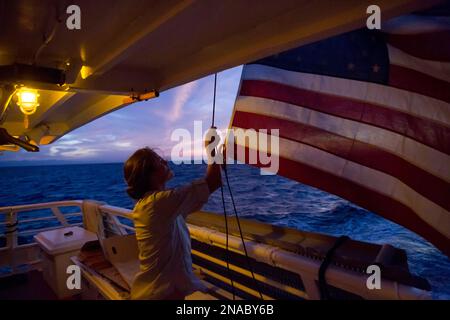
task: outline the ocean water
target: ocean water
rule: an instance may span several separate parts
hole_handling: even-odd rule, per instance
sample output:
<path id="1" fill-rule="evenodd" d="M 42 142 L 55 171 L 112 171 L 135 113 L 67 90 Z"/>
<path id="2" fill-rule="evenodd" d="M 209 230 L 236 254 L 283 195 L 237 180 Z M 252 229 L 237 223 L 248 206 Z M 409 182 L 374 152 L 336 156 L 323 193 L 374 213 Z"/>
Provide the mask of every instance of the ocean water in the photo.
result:
<path id="1" fill-rule="evenodd" d="M 378 243 L 389 243 L 407 251 L 411 272 L 428 280 L 432 287 L 434 299 L 450 299 L 450 260 L 428 242 L 404 228 L 342 199 L 305 185 L 277 176 L 260 176 L 259 170 L 245 165 L 230 165 L 228 170 L 230 182 L 239 215 L 243 217 L 255 219 L 272 224 L 338 236 L 345 234 L 356 240 Z M 133 208 L 133 201 L 126 195 L 121 163 L 107 164 L 14 167 L 0 167 L 0 206 L 26 204 L 54 201 L 78 199 L 93 199 L 106 202 L 112 205 L 128 208 Z M 171 165 L 176 176 L 169 183 L 170 188 L 203 176 L 206 169 L 206 165 Z M 220 213 L 224 212 L 219 189 L 210 198 L 204 210 Z M 232 213 L 231 204 L 227 200 L 228 212 Z"/>

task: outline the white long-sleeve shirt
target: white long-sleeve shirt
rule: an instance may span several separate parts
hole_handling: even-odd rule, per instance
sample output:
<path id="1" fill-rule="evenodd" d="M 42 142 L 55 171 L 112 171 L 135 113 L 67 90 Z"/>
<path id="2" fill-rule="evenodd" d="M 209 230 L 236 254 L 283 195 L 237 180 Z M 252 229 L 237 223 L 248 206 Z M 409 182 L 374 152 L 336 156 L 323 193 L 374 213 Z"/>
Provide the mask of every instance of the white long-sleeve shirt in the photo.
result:
<path id="1" fill-rule="evenodd" d="M 207 289 L 195 275 L 192 268 L 190 235 L 185 220 L 187 215 L 198 210 L 207 202 L 209 195 L 209 190 L 205 180 L 201 179 L 182 187 L 152 193 L 137 202 L 133 211 L 133 217 L 139 250 L 140 271 L 136 276 L 132 285 L 131 294 L 131 299 L 162 299 L 176 290 L 188 295 L 195 291 L 203 291 Z"/>

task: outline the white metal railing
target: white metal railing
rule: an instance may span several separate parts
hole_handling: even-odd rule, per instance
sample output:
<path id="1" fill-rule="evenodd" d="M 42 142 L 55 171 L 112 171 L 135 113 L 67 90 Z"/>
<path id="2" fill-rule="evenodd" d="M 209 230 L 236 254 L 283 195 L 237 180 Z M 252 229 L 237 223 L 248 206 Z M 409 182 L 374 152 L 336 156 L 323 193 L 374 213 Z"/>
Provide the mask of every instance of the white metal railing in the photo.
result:
<path id="1" fill-rule="evenodd" d="M 41 261 L 36 243 L 19 244 L 19 236 L 31 236 L 40 232 L 69 226 L 82 225 L 82 223 L 69 223 L 67 218 L 72 217 L 82 216 L 81 206 L 82 200 L 75 200 L 73 201 L 65 201 L 14 206 L 0 207 L 0 217 L 4 216 L 0 224 L 0 235 L 4 240 L 4 244 L 0 249 L 0 277 L 27 271 L 39 267 Z M 32 222 L 45 222 L 56 221 L 60 224 L 56 226 L 37 228 L 33 228 Z M 75 207 L 79 209 L 79 212 L 75 212 L 63 214 L 60 209 L 64 207 Z M 52 214 L 48 216 L 40 216 L 39 210 L 50 209 Z M 21 219 L 18 216 L 25 213 L 31 215 L 36 214 L 36 217 Z M 30 229 L 26 230 L 19 230 L 24 226 L 29 225 Z"/>
<path id="2" fill-rule="evenodd" d="M 0 237 L 3 243 L 0 249 L 0 277 L 3 277 L 32 270 L 40 267 L 41 259 L 39 253 L 39 249 L 33 238 L 32 243 L 19 244 L 20 236 L 26 237 L 32 236 L 42 232 L 70 226 L 82 226 L 84 222 L 69 223 L 68 218 L 83 217 L 83 200 L 71 200 L 69 201 L 63 201 L 23 205 L 0 207 Z M 105 224 L 108 228 L 108 222 L 114 226 L 109 231 L 123 234 L 134 232 L 134 228 L 121 222 L 117 217 L 121 217 L 131 219 L 130 210 L 122 208 L 106 205 L 100 205 L 99 210 L 110 220 Z M 33 228 L 33 223 L 39 222 L 41 223 L 57 221 L 58 225 L 54 226 Z M 76 212 L 64 213 L 61 210 L 68 207 L 75 208 Z M 50 209 L 51 215 L 42 216 L 42 209 Z M 26 214 L 29 216 L 21 220 L 20 214 Z M 30 217 L 35 213 L 37 217 Z M 23 229 L 28 225 L 30 229 Z"/>
<path id="3" fill-rule="evenodd" d="M 6 207 L 0 208 L 0 216 L 5 214 L 6 218 L 2 224 L 6 226 L 6 233 L 7 239 L 6 246 L 0 249 L 0 268 L 6 266 L 10 268 L 10 272 L 2 274 L 5 276 L 30 270 L 32 268 L 40 268 L 40 263 L 39 250 L 36 243 L 19 245 L 17 240 L 19 235 L 29 235 L 36 234 L 40 232 L 64 227 L 75 224 L 69 224 L 66 217 L 77 216 L 83 216 L 83 209 L 89 212 L 89 208 L 83 206 L 85 202 L 80 200 L 74 200 L 72 201 L 65 201 Z M 119 235 L 123 235 L 135 231 L 134 227 L 121 222 L 119 217 L 131 220 L 131 210 L 104 204 L 94 202 L 95 212 L 102 215 L 102 222 L 103 232 L 110 232 Z M 43 222 L 56 219 L 60 222 L 60 226 L 48 227 L 22 231 L 17 231 L 20 224 L 37 222 L 39 221 Z M 25 212 L 31 213 L 35 210 L 49 209 L 52 212 L 52 216 L 18 219 L 19 214 Z M 273 281 L 262 277 L 265 282 L 269 281 L 271 285 L 295 294 L 300 297 L 307 298 L 306 293 L 285 286 L 281 286 Z M 193 255 L 205 258 L 219 265 L 223 265 L 225 262 L 197 251 L 193 249 Z M 221 279 L 227 284 L 229 280 L 207 269 L 201 268 L 205 274 Z M 241 290 L 257 297 L 258 293 L 254 290 L 245 286 L 235 283 Z M 63 214 L 61 209 L 65 207 L 77 207 L 80 212 Z M 231 266 L 234 271 L 244 275 L 249 276 L 249 271 L 238 267 Z M 198 230 L 196 226 L 189 225 L 189 229 L 193 232 L 193 237 L 199 240 L 202 240 L 195 231 Z M 29 266 L 27 270 L 18 266 L 25 265 Z M 242 255 L 242 250 L 234 250 Z M 84 223 L 78 223 L 74 225 L 80 225 Z M 260 276 L 256 275 L 259 281 Z M 260 259 L 257 255 L 255 258 Z M 208 238 L 208 243 L 211 243 Z"/>
<path id="4" fill-rule="evenodd" d="M 299 275 L 304 285 L 304 291 L 279 284 L 255 273 L 255 277 L 265 283 L 301 298 L 312 299 L 319 299 L 320 297 L 317 283 L 318 279 L 318 272 L 321 262 L 266 244 L 260 243 L 245 239 L 245 241 L 249 256 L 257 261 L 295 273 Z M 422 290 L 390 280 L 381 279 L 383 290 L 368 290 L 366 286 L 367 275 L 347 270 L 331 265 L 327 273 L 327 282 L 336 287 L 367 299 L 430 299 L 430 292 Z M 210 245 L 224 249 L 227 241 L 224 233 L 204 227 L 188 224 L 191 238 Z M 120 216 L 131 220 L 131 210 L 102 204 L 99 208 L 102 213 L 115 217 Z M 243 246 L 240 238 L 229 235 L 228 240 L 228 249 L 244 256 Z M 225 262 L 215 257 L 193 250 L 192 254 L 219 265 L 223 266 Z M 204 268 L 200 268 L 205 273 L 225 283 L 230 283 L 230 279 Z M 259 294 L 254 289 L 235 283 L 243 291 L 258 298 Z M 231 270 L 249 276 L 249 270 L 230 265 Z M 135 230 L 135 229 L 116 221 L 119 228 Z"/>
<path id="5" fill-rule="evenodd" d="M 83 200 L 71 200 L 69 201 L 60 201 L 3 207 L 0 207 L 0 217 L 4 215 L 4 221 L 0 221 L 0 227 L 4 227 L 4 231 L 0 231 L 0 237 L 3 236 L 6 241 L 5 245 L 0 250 L 1 251 L 8 251 L 28 247 L 34 244 L 25 244 L 19 245 L 18 241 L 19 236 L 36 234 L 40 232 L 71 226 L 78 226 L 83 225 L 83 222 L 69 223 L 67 218 L 76 217 L 82 217 L 83 213 Z M 122 217 L 131 220 L 131 210 L 104 204 L 99 206 L 100 212 L 111 218 L 110 222 L 114 224 L 118 229 L 112 231 L 119 230 L 123 232 L 126 230 L 134 232 L 134 228 L 121 222 L 117 217 Z M 52 221 L 57 220 L 60 225 L 51 227 L 35 228 L 28 230 L 19 231 L 19 227 L 35 222 Z M 38 216 L 34 218 L 19 219 L 19 214 L 24 213 L 32 214 L 37 211 L 50 208 L 52 215 L 46 216 Z M 74 212 L 63 214 L 60 209 L 66 207 L 71 207 L 78 208 L 79 212 Z M 2 267 L 1 262 L 0 267 Z"/>
<path id="6" fill-rule="evenodd" d="M 4 232 L 0 232 L 0 236 L 4 236 L 6 240 L 5 246 L 0 249 L 0 268 L 9 267 L 9 271 L 6 275 L 27 271 L 22 265 L 27 265 L 29 269 L 39 267 L 41 263 L 37 243 L 23 244 L 19 245 L 18 240 L 19 235 L 30 235 L 47 230 L 61 228 L 66 226 L 81 225 L 89 229 L 85 220 L 81 223 L 69 224 L 67 217 L 81 216 L 91 214 L 90 209 L 102 216 L 103 232 L 109 232 L 119 235 L 124 235 L 134 231 L 133 227 L 122 222 L 119 217 L 132 221 L 131 210 L 91 201 L 74 200 L 72 201 L 65 201 L 5 207 L 0 207 L 0 215 L 5 217 L 4 222 L 0 222 L 0 226 L 4 226 Z M 298 274 L 301 278 L 306 291 L 300 291 L 296 289 L 277 284 L 261 275 L 255 274 L 257 279 L 302 298 L 315 299 L 319 298 L 317 283 L 317 276 L 320 262 L 284 250 L 273 246 L 249 240 L 245 240 L 249 256 L 262 263 Z M 429 292 L 403 285 L 393 281 L 382 280 L 383 290 L 367 290 L 364 275 L 344 270 L 335 266 L 330 266 L 327 272 L 327 282 L 336 287 L 369 299 L 429 299 Z M 204 227 L 188 224 L 192 239 L 223 249 L 227 241 L 224 233 Z M 19 231 L 20 224 L 49 220 L 56 219 L 61 224 L 58 226 Z M 18 219 L 19 213 L 36 211 L 49 208 L 53 215 L 49 217 L 39 217 L 23 219 Z M 230 235 L 228 239 L 228 250 L 244 255 L 241 239 Z M 224 261 L 193 249 L 192 254 L 224 267 Z M 229 279 L 210 270 L 202 268 L 206 274 L 228 284 Z M 61 209 L 65 207 L 78 207 L 79 212 L 62 214 Z M 249 271 L 237 266 L 231 265 L 232 270 L 248 276 Z M 242 290 L 257 297 L 257 293 L 251 288 L 241 286 Z M 86 207 L 89 203 L 94 204 L 90 207 Z"/>

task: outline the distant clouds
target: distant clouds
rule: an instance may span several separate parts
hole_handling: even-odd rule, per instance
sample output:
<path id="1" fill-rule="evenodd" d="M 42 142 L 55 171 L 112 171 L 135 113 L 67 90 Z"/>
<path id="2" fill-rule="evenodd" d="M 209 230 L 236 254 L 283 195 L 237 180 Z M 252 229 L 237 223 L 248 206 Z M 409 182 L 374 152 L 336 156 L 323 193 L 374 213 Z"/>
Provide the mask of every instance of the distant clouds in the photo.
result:
<path id="1" fill-rule="evenodd" d="M 161 93 L 160 97 L 147 101 L 134 104 L 109 114 L 73 131 L 49 146 L 41 146 L 39 153 L 15 152 L 6 152 L 0 156 L 0 166 L 2 161 L 17 161 L 30 160 L 34 161 L 51 160 L 65 160 L 85 162 L 122 162 L 135 150 L 142 147 L 148 146 L 156 149 L 166 157 L 170 156 L 171 148 L 179 142 L 170 139 L 173 129 L 183 128 L 191 132 L 193 137 L 194 121 L 203 121 L 203 130 L 207 130 L 211 123 L 214 76 L 212 75 Z M 221 72 L 218 76 L 216 104 L 216 126 L 220 129 L 224 129 L 228 126 L 239 83 L 242 66 Z M 192 149 L 193 154 L 198 155 L 201 150 Z"/>
<path id="2" fill-rule="evenodd" d="M 66 158 L 81 158 L 79 159 L 92 157 L 98 154 L 99 149 L 94 148 L 78 147 L 69 147 L 59 146 L 55 146 L 50 148 L 50 150 L 49 155 L 53 157 L 53 158 L 58 157 L 59 159 Z"/>
<path id="3" fill-rule="evenodd" d="M 118 141 L 114 143 L 114 145 L 120 148 L 128 148 L 132 147 L 132 143 L 129 141 Z"/>
<path id="4" fill-rule="evenodd" d="M 184 85 L 179 88 L 175 89 L 174 94 L 174 99 L 173 106 L 171 111 L 167 113 L 167 117 L 172 123 L 178 120 L 181 116 L 183 112 L 183 108 L 185 107 L 188 100 L 194 96 L 194 90 L 198 87 L 198 83 L 199 82 L 195 81 Z"/>

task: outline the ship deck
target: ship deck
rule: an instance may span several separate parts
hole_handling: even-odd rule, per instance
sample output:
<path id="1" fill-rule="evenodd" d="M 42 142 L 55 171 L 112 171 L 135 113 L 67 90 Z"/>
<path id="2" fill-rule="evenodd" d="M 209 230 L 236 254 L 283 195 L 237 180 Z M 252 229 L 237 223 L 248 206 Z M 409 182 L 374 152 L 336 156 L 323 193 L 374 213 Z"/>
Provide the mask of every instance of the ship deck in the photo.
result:
<path id="1" fill-rule="evenodd" d="M 34 270 L 29 272 L 2 278 L 0 278 L 0 300 L 53 300 L 58 299 L 57 297 L 50 287 L 45 281 L 41 272 Z"/>
<path id="2" fill-rule="evenodd" d="M 0 278 L 0 300 L 58 300 L 57 296 L 46 282 L 41 271 L 33 270 L 26 273 Z M 225 291 L 205 281 L 202 281 L 209 290 L 209 293 L 196 292 L 186 297 L 186 300 L 206 300 L 229 299 L 231 298 L 231 293 Z M 69 298 L 65 298 L 64 300 L 82 300 L 82 295 L 80 294 Z"/>

